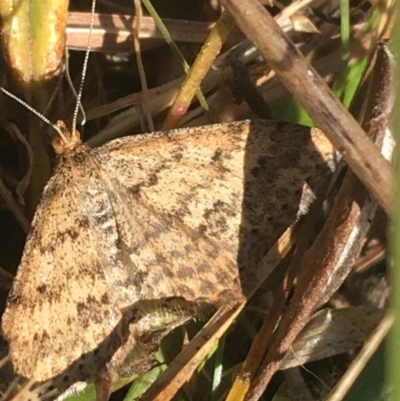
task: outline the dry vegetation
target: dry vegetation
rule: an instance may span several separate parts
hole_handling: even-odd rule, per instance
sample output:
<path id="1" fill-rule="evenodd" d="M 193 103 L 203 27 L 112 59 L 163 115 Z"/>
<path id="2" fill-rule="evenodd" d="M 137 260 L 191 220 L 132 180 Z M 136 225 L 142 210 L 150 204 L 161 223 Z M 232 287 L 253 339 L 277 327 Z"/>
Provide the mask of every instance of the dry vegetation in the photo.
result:
<path id="1" fill-rule="evenodd" d="M 268 266 L 278 266 L 242 311 L 222 311 L 205 328 L 202 336 L 185 348 L 186 359 L 174 360 L 172 374 L 158 383 L 145 399 L 167 400 L 181 387 L 180 399 L 209 400 L 225 399 L 230 390 L 229 400 L 241 401 L 250 388 L 249 399 L 269 400 L 278 395 L 290 400 L 320 400 L 332 389 L 354 359 L 360 347 L 383 317 L 389 291 L 386 275 L 386 214 L 381 210 L 364 212 L 368 194 L 353 175 L 342 170 L 327 196 L 323 209 L 315 210 L 281 240 L 280 256 L 269 254 Z M 176 52 L 168 45 L 144 7 L 139 36 L 141 59 L 135 56 L 132 1 L 99 1 L 92 39 L 93 51 L 89 60 L 82 101 L 87 120 L 83 138 L 93 147 L 121 136 L 158 129 L 228 122 L 248 118 L 276 119 L 307 124 L 311 120 L 299 105 L 295 103 L 274 72 L 235 24 L 235 19 L 221 10 L 218 2 L 210 0 L 153 0 L 153 4 L 187 63 L 192 65 L 205 41 L 209 50 L 189 74 L 183 91 L 184 68 Z M 375 62 L 379 42 L 389 39 L 393 20 L 393 4 L 389 1 L 355 1 L 350 3 L 348 43 L 341 29 L 339 1 L 294 1 L 288 5 L 276 2 L 266 7 L 296 46 L 353 113 L 364 129 L 377 136 L 386 122 L 377 127 L 367 121 L 377 90 L 367 88 L 375 80 L 382 80 L 387 73 L 386 61 Z M 48 139 L 50 130 L 12 100 L 1 96 L 0 173 L 0 293 L 2 309 L 22 251 L 26 232 L 44 184 L 50 176 L 53 158 Z M 77 0 L 69 6 L 67 37 L 59 36 L 53 49 L 42 56 L 47 62 L 34 84 L 23 81 L 23 73 L 11 72 L 19 58 L 12 58 L 4 40 L 0 83 L 44 113 L 52 121 L 63 119 L 70 123 L 75 100 L 66 79 L 58 79 L 64 63 L 64 38 L 70 50 L 68 58 L 68 72 L 75 87 L 79 86 L 83 55 L 86 48 L 90 14 Z M 157 376 L 205 322 L 195 322 L 175 332 L 163 342 L 162 364 L 146 376 Z M 0 371 L 0 395 L 12 386 L 15 392 L 16 384 L 7 364 Z M 336 287 L 327 293 L 324 285 L 337 267 L 342 268 Z M 190 88 L 203 76 L 200 90 L 193 102 Z M 316 309 L 321 310 L 293 344 L 298 332 L 308 322 Z M 148 90 L 144 92 L 139 70 L 144 70 Z M 200 371 L 195 368 L 210 351 L 209 358 Z M 123 399 L 126 388 L 112 395 L 114 400 Z M 354 226 L 361 228 L 355 240 L 351 238 Z M 6 344 L 0 343 L 0 356 L 6 355 Z M 17 399 L 28 399 L 23 390 L 19 389 Z M 288 353 L 281 363 L 278 351 Z M 135 386 L 146 385 L 146 381 L 139 378 Z M 90 394 L 83 394 L 81 400 L 90 400 Z M 217 338 L 221 338 L 216 349 L 212 347 Z M 59 10 L 59 18 L 67 16 Z M 173 102 L 179 92 L 179 102 Z"/>

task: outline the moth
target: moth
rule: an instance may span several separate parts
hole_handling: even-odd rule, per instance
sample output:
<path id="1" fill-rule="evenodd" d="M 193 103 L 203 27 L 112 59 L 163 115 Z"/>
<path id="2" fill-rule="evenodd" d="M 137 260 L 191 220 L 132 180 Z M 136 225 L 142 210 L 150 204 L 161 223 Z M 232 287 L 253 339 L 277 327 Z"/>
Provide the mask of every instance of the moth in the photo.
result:
<path id="1" fill-rule="evenodd" d="M 258 120 L 237 122 L 131 136 L 115 140 L 93 150 L 81 142 L 78 131 L 70 132 L 61 125 L 63 136 L 57 135 L 52 143 L 57 156 L 56 167 L 42 194 L 2 319 L 2 330 L 9 345 L 11 361 L 15 372 L 27 378 L 42 382 L 55 377 L 62 377 L 64 381 L 88 380 L 112 381 L 117 371 L 144 371 L 147 366 L 140 357 L 154 351 L 162 337 L 174 327 L 219 306 L 244 301 L 257 280 L 257 264 L 286 227 L 305 212 L 315 193 L 333 170 L 335 157 L 333 146 L 321 131 L 298 125 Z"/>

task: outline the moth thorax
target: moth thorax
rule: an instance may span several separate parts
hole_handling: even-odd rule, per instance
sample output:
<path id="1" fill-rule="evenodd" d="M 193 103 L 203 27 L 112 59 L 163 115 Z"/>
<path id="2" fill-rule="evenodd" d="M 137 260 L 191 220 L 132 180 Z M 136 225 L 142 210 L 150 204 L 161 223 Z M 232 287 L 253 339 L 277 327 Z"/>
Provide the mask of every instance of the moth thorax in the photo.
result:
<path id="1" fill-rule="evenodd" d="M 57 154 L 62 154 L 67 151 L 75 148 L 81 144 L 81 140 L 79 131 L 77 130 L 72 131 L 68 129 L 63 121 L 57 121 L 56 125 L 58 129 L 55 136 L 52 138 L 51 143 L 54 150 Z"/>

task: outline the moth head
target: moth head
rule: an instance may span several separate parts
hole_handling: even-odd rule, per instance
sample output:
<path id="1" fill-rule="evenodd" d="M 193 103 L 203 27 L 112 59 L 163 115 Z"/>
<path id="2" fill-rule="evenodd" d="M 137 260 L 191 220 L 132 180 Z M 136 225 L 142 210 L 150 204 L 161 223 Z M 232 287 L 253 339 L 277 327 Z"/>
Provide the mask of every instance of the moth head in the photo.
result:
<path id="1" fill-rule="evenodd" d="M 81 140 L 79 131 L 75 129 L 73 130 L 68 129 L 63 121 L 58 121 L 56 124 L 57 129 L 56 130 L 56 135 L 52 138 L 51 143 L 54 150 L 57 154 L 62 154 L 67 151 L 74 149 L 81 144 Z"/>

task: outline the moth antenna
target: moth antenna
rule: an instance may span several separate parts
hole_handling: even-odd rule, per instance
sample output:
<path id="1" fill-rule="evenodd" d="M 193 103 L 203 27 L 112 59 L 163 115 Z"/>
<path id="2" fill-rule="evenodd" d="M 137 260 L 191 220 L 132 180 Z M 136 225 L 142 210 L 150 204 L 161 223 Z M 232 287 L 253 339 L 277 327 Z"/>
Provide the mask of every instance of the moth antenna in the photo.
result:
<path id="1" fill-rule="evenodd" d="M 57 125 L 53 123 L 41 113 L 24 101 L 6 89 L 4 87 L 0 86 L 0 91 L 6 95 L 19 103 L 32 113 L 34 114 L 44 122 L 49 125 L 55 130 L 57 131 L 57 132 L 64 141 L 66 141 L 66 140 L 65 136 L 61 130 Z"/>
<path id="2" fill-rule="evenodd" d="M 78 113 L 80 108 L 83 88 L 85 78 L 87 70 L 88 62 L 91 49 L 91 41 L 93 33 L 94 20 L 94 16 L 96 4 L 96 0 L 92 0 L 91 17 L 89 30 L 88 43 L 84 61 L 82 71 L 81 79 L 77 96 L 77 100 L 75 108 L 73 115 L 72 126 L 72 132 L 74 132 L 76 128 L 77 120 Z"/>
<path id="3" fill-rule="evenodd" d="M 67 47 L 65 47 L 65 61 L 66 59 L 65 68 L 65 77 L 67 81 L 68 85 L 73 93 L 76 99 L 78 99 L 78 95 L 73 84 L 70 73 L 68 60 L 69 56 Z M 86 121 L 86 115 L 83 107 L 81 102 L 79 102 L 79 109 L 82 115 L 82 119 L 81 123 L 82 127 L 85 123 Z"/>

